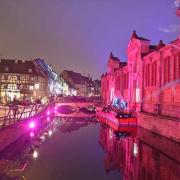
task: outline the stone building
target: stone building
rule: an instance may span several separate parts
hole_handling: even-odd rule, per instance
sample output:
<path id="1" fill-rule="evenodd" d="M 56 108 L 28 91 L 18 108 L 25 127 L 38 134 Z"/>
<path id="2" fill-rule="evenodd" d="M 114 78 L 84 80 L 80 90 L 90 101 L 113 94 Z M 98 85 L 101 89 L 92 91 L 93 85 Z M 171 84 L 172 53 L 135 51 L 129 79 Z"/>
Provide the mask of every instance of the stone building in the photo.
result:
<path id="1" fill-rule="evenodd" d="M 135 113 L 138 117 L 138 125 L 178 141 L 180 137 L 179 133 L 180 129 L 180 121 L 179 123 L 180 116 L 179 111 L 180 113 L 180 37 L 166 45 L 162 40 L 156 45 L 151 45 L 149 40 L 138 36 L 135 31 L 134 31 L 130 39 L 127 50 L 127 65 L 111 54 L 107 64 L 108 70 L 101 78 L 101 95 L 103 104 L 113 104 L 114 99 L 119 99 L 126 102 L 128 104 L 124 111 L 129 111 Z"/>
<path id="2" fill-rule="evenodd" d="M 150 45 L 150 41 L 144 38 L 138 36 L 134 30 L 128 46 L 127 53 L 128 57 L 127 64 L 122 62 L 111 54 L 108 63 L 108 72 L 102 75 L 101 82 L 101 93 L 104 104 L 110 104 L 114 98 L 118 97 L 128 102 L 128 108 L 137 112 L 142 111 L 174 117 L 180 117 L 178 112 L 180 112 L 180 47 L 180 39 L 177 39 L 168 44 L 164 44 L 162 40 L 156 45 Z"/>

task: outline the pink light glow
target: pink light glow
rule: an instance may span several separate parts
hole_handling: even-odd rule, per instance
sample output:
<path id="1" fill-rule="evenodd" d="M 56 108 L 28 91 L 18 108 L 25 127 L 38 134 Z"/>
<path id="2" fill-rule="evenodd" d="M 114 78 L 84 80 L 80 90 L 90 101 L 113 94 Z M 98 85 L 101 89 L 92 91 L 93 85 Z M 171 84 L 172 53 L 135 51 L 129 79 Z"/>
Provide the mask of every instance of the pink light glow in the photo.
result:
<path id="1" fill-rule="evenodd" d="M 32 137 L 34 137 L 34 132 L 31 132 L 30 135 Z"/>
<path id="2" fill-rule="evenodd" d="M 33 129 L 34 127 L 35 129 L 35 122 L 30 122 L 29 124 L 29 128 Z"/>
<path id="3" fill-rule="evenodd" d="M 50 113 L 49 109 L 47 112 L 47 115 L 51 114 Z"/>
<path id="4" fill-rule="evenodd" d="M 50 120 L 49 116 L 48 118 L 47 116 L 47 122 L 51 121 Z"/>
<path id="5" fill-rule="evenodd" d="M 55 110 L 57 110 L 57 106 L 55 106 Z"/>

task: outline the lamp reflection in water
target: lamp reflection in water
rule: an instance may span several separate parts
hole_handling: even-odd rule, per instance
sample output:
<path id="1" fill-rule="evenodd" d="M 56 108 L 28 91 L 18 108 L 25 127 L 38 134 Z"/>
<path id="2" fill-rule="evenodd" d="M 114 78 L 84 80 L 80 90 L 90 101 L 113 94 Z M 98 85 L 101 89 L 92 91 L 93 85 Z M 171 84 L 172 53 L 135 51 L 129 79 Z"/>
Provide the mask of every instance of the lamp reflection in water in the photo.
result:
<path id="1" fill-rule="evenodd" d="M 52 136 L 52 131 L 50 129 L 48 132 L 49 137 L 50 136 Z"/>
<path id="2" fill-rule="evenodd" d="M 30 132 L 30 137 L 34 137 L 34 132 Z"/>
<path id="3" fill-rule="evenodd" d="M 33 158 L 36 159 L 38 158 L 38 153 L 35 149 L 33 153 Z"/>
<path id="4" fill-rule="evenodd" d="M 50 111 L 48 109 L 47 114 L 48 115 L 50 115 Z"/>
<path id="5" fill-rule="evenodd" d="M 32 129 L 36 128 L 35 127 L 35 122 L 33 121 L 32 120 L 29 124 L 29 128 Z"/>

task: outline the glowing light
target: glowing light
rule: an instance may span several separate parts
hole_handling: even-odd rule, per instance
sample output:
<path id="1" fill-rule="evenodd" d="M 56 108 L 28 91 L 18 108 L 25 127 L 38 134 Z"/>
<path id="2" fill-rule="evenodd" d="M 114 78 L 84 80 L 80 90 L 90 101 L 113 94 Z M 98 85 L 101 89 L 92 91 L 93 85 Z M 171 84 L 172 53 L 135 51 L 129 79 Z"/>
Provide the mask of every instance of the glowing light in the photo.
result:
<path id="1" fill-rule="evenodd" d="M 50 130 L 49 129 L 48 135 L 51 136 L 52 135 L 52 131 Z"/>
<path id="2" fill-rule="evenodd" d="M 33 86 L 29 86 L 29 90 L 33 90 L 34 87 Z"/>
<path id="3" fill-rule="evenodd" d="M 30 122 L 29 124 L 29 128 L 33 129 L 34 127 L 35 129 L 35 122 Z"/>
<path id="4" fill-rule="evenodd" d="M 111 129 L 109 129 L 109 138 L 112 139 L 113 137 L 113 130 Z"/>
<path id="5" fill-rule="evenodd" d="M 33 158 L 36 159 L 38 158 L 38 152 L 35 150 L 33 153 Z"/>
<path id="6" fill-rule="evenodd" d="M 136 143 L 134 143 L 133 150 L 133 154 L 136 158 L 137 157 L 138 151 L 138 147 Z"/>
<path id="7" fill-rule="evenodd" d="M 55 106 L 55 110 L 57 110 L 57 106 Z"/>
<path id="8" fill-rule="evenodd" d="M 34 132 L 30 132 L 30 136 L 33 137 L 34 137 Z"/>
<path id="9" fill-rule="evenodd" d="M 50 120 L 49 116 L 48 118 L 47 116 L 47 122 L 51 121 Z"/>
<path id="10" fill-rule="evenodd" d="M 43 135 L 39 137 L 41 138 L 40 139 L 44 142 L 45 140 L 45 136 Z"/>
<path id="11" fill-rule="evenodd" d="M 136 102 L 140 102 L 140 89 L 138 88 L 136 88 Z"/>
<path id="12" fill-rule="evenodd" d="M 127 102 L 120 98 L 116 98 L 118 97 L 114 98 L 113 97 L 112 104 L 114 107 L 120 109 L 118 108 L 126 109 L 127 107 Z"/>
<path id="13" fill-rule="evenodd" d="M 47 111 L 47 115 L 50 115 L 50 111 Z"/>
<path id="14" fill-rule="evenodd" d="M 34 85 L 35 89 L 38 90 L 39 90 L 39 83 L 38 83 Z"/>

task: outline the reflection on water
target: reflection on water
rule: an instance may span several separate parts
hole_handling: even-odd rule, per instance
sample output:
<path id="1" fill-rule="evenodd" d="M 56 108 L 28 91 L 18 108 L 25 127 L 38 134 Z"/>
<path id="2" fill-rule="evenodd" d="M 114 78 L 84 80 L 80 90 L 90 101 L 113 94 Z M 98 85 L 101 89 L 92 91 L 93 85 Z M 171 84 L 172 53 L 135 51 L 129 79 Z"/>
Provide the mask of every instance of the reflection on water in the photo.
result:
<path id="1" fill-rule="evenodd" d="M 63 179 L 67 180 L 82 179 L 95 179 L 99 180 L 104 179 L 141 180 L 167 180 L 176 180 L 180 179 L 180 145 L 177 143 L 160 136 L 152 133 L 142 128 L 138 128 L 136 133 L 118 133 L 107 127 L 98 124 L 95 118 L 91 117 L 82 118 L 62 117 L 57 117 L 52 120 L 48 119 L 49 123 L 34 132 L 33 136 L 28 133 L 23 136 L 0 153 L 0 179 L 9 179 L 56 180 Z"/>
<path id="2" fill-rule="evenodd" d="M 100 129 L 99 143 L 102 147 L 105 152 L 104 161 L 104 168 L 107 173 L 116 170 L 122 172 L 124 180 L 160 180 L 158 179 L 167 180 L 180 180 L 180 144 L 176 143 L 158 135 L 152 133 L 142 128 L 138 128 L 136 137 L 130 136 L 124 136 L 118 137 L 112 133 L 112 130 L 108 128 L 105 128 L 101 126 Z"/>

